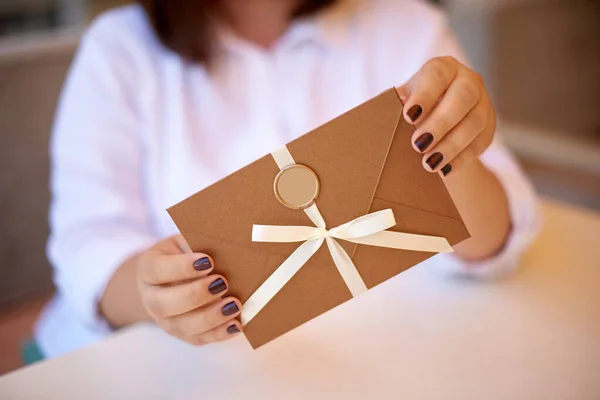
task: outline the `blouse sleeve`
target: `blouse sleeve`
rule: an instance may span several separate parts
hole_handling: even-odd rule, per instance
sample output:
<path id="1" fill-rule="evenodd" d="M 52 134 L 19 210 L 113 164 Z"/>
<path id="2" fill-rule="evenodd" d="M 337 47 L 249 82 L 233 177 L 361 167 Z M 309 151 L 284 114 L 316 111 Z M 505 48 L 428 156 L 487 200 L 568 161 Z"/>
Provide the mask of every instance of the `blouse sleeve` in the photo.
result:
<path id="1" fill-rule="evenodd" d="M 501 143 L 502 132 L 497 131 L 495 140 L 489 148 L 481 155 L 480 160 L 497 178 L 505 191 L 508 201 L 512 227 L 504 247 L 497 255 L 483 261 L 471 262 L 464 261 L 454 254 L 439 254 L 440 262 L 434 264 L 449 273 L 478 278 L 486 278 L 506 274 L 518 267 L 522 255 L 528 248 L 537 236 L 541 228 L 541 215 L 537 198 L 531 184 L 512 155 Z M 462 49 L 452 31 L 447 26 L 439 31 L 437 43 L 430 57 L 447 55 L 452 56 L 466 65 L 469 65 Z"/>
<path id="2" fill-rule="evenodd" d="M 110 328 L 99 314 L 97 304 L 113 274 L 126 259 L 135 253 L 150 246 L 156 240 L 144 196 L 142 161 L 144 155 L 138 120 L 132 94 L 136 89 L 136 78 L 129 54 L 117 44 L 116 35 L 109 35 L 112 26 L 100 20 L 93 25 L 84 37 L 65 84 L 57 112 L 51 143 L 51 183 L 52 201 L 50 211 L 51 234 L 48 245 L 48 255 L 54 269 L 54 278 L 58 289 L 78 317 L 93 330 L 106 331 Z"/>

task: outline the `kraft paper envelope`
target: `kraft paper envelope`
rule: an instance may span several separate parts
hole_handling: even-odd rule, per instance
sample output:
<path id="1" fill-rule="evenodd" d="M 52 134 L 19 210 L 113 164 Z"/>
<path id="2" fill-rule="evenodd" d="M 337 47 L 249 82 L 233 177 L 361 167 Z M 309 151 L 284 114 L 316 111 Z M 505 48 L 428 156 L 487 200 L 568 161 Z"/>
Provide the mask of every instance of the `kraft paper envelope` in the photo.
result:
<path id="1" fill-rule="evenodd" d="M 452 246 L 468 238 L 469 234 L 440 177 L 424 170 L 421 163 L 421 155 L 413 150 L 410 141 L 414 128 L 403 120 L 401 102 L 395 90 L 391 89 L 285 145 L 296 163 L 306 165 L 315 172 L 320 182 L 320 192 L 315 202 L 329 228 L 338 226 L 372 212 L 391 209 L 397 223 L 389 231 L 444 237 Z M 274 193 L 274 180 L 280 170 L 272 155 L 269 154 L 174 206 L 168 211 L 193 251 L 209 253 L 215 260 L 215 272 L 225 275 L 229 282 L 229 294 L 238 297 L 243 304 L 279 266 L 298 248 L 301 243 L 258 243 L 252 241 L 253 225 L 315 226 L 303 211 L 288 208 L 281 204 Z M 266 343 L 352 298 L 350 291 L 333 261 L 328 246 L 323 245 L 261 310 L 244 327 L 244 332 L 254 349 Z M 338 241 L 354 264 L 367 288 L 371 288 L 434 255 L 430 252 L 403 250 Z"/>

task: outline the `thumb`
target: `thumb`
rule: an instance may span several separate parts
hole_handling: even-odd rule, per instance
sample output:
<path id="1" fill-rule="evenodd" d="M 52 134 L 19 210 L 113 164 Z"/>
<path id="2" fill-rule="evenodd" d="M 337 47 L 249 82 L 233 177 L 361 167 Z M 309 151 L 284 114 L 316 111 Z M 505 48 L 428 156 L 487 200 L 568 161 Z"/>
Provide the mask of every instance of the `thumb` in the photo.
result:
<path id="1" fill-rule="evenodd" d="M 180 250 L 184 253 L 191 253 L 193 252 L 189 245 L 183 236 L 179 234 L 172 237 L 176 242 Z"/>
<path id="2" fill-rule="evenodd" d="M 153 248 L 153 249 L 158 251 L 164 254 L 173 255 L 192 252 L 189 246 L 185 240 L 182 235 L 173 235 L 175 236 L 168 237 L 158 242 Z"/>

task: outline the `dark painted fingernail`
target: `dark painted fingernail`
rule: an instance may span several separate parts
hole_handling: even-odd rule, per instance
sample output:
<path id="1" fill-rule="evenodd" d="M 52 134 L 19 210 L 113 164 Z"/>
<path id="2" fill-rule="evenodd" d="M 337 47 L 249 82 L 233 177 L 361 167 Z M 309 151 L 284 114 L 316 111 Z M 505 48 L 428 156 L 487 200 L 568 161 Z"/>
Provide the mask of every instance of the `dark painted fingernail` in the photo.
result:
<path id="1" fill-rule="evenodd" d="M 238 312 L 239 310 L 238 306 L 237 306 L 236 302 L 231 302 L 222 307 L 222 314 L 225 316 L 229 316 L 234 314 Z"/>
<path id="2" fill-rule="evenodd" d="M 411 120 L 413 122 L 415 122 L 421 115 L 423 111 L 422 107 L 419 105 L 414 105 L 408 110 L 407 115 Z"/>
<path id="3" fill-rule="evenodd" d="M 227 332 L 230 334 L 235 334 L 241 331 L 239 329 L 235 324 L 234 325 L 230 325 L 227 329 Z"/>
<path id="4" fill-rule="evenodd" d="M 204 257 L 194 262 L 193 266 L 195 270 L 200 271 L 209 270 L 212 266 L 212 265 L 209 258 L 208 257 Z"/>
<path id="5" fill-rule="evenodd" d="M 213 282 L 208 286 L 210 293 L 215 294 L 221 293 L 227 289 L 227 287 L 223 279 L 219 278 Z"/>
<path id="6" fill-rule="evenodd" d="M 452 170 L 452 166 L 450 164 L 446 164 L 441 170 L 442 174 L 445 176 L 449 174 Z"/>
<path id="7" fill-rule="evenodd" d="M 440 152 L 436 152 L 427 159 L 426 162 L 431 169 L 434 170 L 443 160 L 443 156 Z"/>
<path id="8" fill-rule="evenodd" d="M 420 152 L 424 152 L 429 146 L 433 141 L 433 135 L 430 133 L 425 133 L 419 137 L 415 142 L 415 146 L 419 149 Z"/>

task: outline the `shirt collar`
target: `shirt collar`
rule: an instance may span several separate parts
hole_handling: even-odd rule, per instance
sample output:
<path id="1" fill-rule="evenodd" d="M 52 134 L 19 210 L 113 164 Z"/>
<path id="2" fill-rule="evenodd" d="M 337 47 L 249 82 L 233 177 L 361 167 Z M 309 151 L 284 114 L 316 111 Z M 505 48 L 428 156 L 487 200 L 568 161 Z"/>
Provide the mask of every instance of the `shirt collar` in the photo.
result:
<path id="1" fill-rule="evenodd" d="M 308 42 L 313 43 L 323 50 L 329 52 L 336 52 L 341 51 L 347 46 L 350 36 L 350 28 L 352 17 L 352 11 L 356 5 L 361 0 L 338 0 L 338 2 L 326 9 L 314 15 L 296 20 L 292 22 L 289 28 L 284 34 L 275 44 L 273 48 L 274 50 L 282 48 L 294 48 Z M 236 36 L 225 28 L 219 29 L 219 35 L 221 43 L 224 48 L 235 52 L 248 45 L 245 41 Z"/>
<path id="2" fill-rule="evenodd" d="M 293 22 L 290 28 L 281 39 L 282 44 L 289 46 L 294 46 L 308 41 L 316 44 L 323 49 L 327 51 L 342 51 L 346 46 L 350 35 L 349 28 L 351 16 L 349 6 L 353 2 L 346 0 L 340 0 L 339 2 L 313 16 L 299 19 Z"/>

